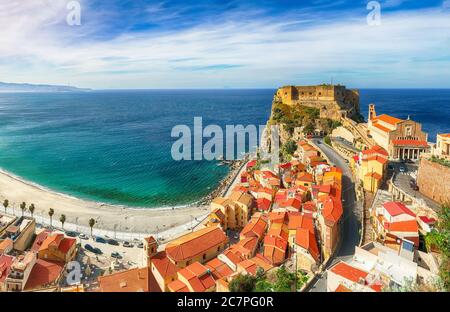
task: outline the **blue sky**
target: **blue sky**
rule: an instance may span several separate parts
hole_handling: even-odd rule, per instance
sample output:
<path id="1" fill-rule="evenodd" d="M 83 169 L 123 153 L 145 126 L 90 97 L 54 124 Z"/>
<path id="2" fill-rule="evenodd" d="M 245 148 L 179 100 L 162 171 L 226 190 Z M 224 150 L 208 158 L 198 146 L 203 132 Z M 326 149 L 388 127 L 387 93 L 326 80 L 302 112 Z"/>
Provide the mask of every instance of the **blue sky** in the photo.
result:
<path id="1" fill-rule="evenodd" d="M 68 0 L 9 0 L 0 10 L 0 81 L 63 84 L 97 88 L 271 88 L 289 84 L 314 84 L 332 81 L 355 87 L 450 88 L 450 0 L 381 0 L 381 25 L 369 27 L 366 17 L 371 12 L 367 8 L 368 1 L 330 0 L 249 0 L 245 1 L 221 0 L 174 1 L 170 0 L 79 0 L 81 7 L 81 26 L 69 26 L 66 22 Z"/>

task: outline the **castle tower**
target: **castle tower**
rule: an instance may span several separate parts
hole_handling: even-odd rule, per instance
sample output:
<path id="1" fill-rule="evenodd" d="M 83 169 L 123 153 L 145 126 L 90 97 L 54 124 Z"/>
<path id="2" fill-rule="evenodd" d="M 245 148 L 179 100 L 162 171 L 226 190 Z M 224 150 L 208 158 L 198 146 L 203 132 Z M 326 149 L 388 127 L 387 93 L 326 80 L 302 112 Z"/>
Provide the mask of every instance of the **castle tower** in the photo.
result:
<path id="1" fill-rule="evenodd" d="M 153 236 L 151 236 L 143 239 L 143 264 L 149 267 L 151 259 L 155 256 L 157 252 L 158 244 L 156 240 Z"/>
<path id="2" fill-rule="evenodd" d="M 369 121 L 376 117 L 376 115 L 375 104 L 369 104 L 369 112 L 368 121 Z"/>

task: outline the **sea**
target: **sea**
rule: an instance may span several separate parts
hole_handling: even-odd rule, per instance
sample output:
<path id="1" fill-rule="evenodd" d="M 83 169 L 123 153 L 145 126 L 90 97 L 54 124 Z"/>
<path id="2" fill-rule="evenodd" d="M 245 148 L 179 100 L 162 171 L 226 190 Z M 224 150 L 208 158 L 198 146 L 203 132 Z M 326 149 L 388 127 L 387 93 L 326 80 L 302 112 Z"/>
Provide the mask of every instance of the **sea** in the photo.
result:
<path id="1" fill-rule="evenodd" d="M 89 200 L 138 208 L 174 207 L 194 203 L 212 191 L 228 173 L 229 169 L 219 161 L 193 160 L 176 161 L 172 157 L 171 151 L 173 143 L 178 139 L 171 136 L 174 126 L 186 125 L 192 129 L 195 117 L 202 117 L 203 125 L 218 125 L 224 129 L 226 125 L 264 125 L 270 114 L 271 104 L 275 90 L 268 89 L 246 90 L 223 89 L 219 90 L 141 90 L 56 93 L 0 93 L 0 168 L 23 179 L 61 193 Z M 422 123 L 424 131 L 429 132 L 429 141 L 435 141 L 437 133 L 450 132 L 450 90 L 382 89 L 364 89 L 360 91 L 362 115 L 367 116 L 368 104 L 375 103 L 378 114 L 385 113 L 401 118 L 409 118 Z"/>

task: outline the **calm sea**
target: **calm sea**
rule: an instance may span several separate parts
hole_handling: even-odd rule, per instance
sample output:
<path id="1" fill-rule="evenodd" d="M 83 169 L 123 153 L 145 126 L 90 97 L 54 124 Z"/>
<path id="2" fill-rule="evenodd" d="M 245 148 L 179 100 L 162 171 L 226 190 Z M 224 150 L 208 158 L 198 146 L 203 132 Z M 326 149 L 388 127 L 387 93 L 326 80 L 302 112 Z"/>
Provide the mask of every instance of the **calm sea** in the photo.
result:
<path id="1" fill-rule="evenodd" d="M 228 172 L 227 166 L 219 166 L 217 162 L 199 161 L 173 161 L 171 155 L 171 147 L 174 140 L 170 135 L 173 127 L 180 124 L 193 125 L 193 117 L 202 116 L 204 124 L 217 124 L 223 126 L 227 124 L 264 125 L 269 115 L 274 90 L 154 90 L 150 91 L 98 91 L 86 93 L 36 93 L 0 94 L 0 167 L 21 177 L 57 191 L 92 200 L 136 207 L 155 207 L 183 205 L 194 202 L 210 192 Z M 404 119 L 409 115 L 412 119 L 422 122 L 424 130 L 430 133 L 430 140 L 434 141 L 437 132 L 450 132 L 450 90 L 361 90 L 361 106 L 365 117 L 368 103 L 377 103 L 377 113 L 387 113 Z"/>

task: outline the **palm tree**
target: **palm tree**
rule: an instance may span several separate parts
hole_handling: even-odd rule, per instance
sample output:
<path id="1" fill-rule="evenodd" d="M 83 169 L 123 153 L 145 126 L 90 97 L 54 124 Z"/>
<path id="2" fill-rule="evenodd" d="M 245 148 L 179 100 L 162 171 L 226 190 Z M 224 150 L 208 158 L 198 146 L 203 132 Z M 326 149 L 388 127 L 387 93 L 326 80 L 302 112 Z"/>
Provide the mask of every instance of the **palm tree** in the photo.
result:
<path id="1" fill-rule="evenodd" d="M 20 204 L 20 208 L 22 212 L 22 216 L 23 216 L 26 208 L 26 204 L 27 203 L 23 202 Z"/>
<path id="2" fill-rule="evenodd" d="M 66 220 L 66 217 L 63 213 L 60 217 L 60 221 L 62 225 L 62 229 L 64 230 L 64 224 Z"/>
<path id="3" fill-rule="evenodd" d="M 93 228 L 96 222 L 95 219 L 91 218 L 89 221 L 89 225 L 91 230 L 91 238 L 93 235 Z"/>
<path id="4" fill-rule="evenodd" d="M 8 199 L 5 199 L 3 203 L 3 205 L 5 209 L 5 214 L 7 211 L 7 207 L 9 206 L 9 202 Z"/>
<path id="5" fill-rule="evenodd" d="M 30 203 L 29 210 L 30 212 L 33 219 L 35 208 L 35 207 L 33 203 L 31 205 Z"/>
<path id="6" fill-rule="evenodd" d="M 48 214 L 50 218 L 50 225 L 52 228 L 52 218 L 54 214 L 54 209 L 52 208 L 50 208 L 48 212 Z"/>

